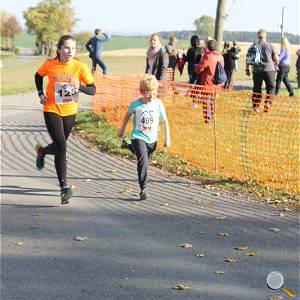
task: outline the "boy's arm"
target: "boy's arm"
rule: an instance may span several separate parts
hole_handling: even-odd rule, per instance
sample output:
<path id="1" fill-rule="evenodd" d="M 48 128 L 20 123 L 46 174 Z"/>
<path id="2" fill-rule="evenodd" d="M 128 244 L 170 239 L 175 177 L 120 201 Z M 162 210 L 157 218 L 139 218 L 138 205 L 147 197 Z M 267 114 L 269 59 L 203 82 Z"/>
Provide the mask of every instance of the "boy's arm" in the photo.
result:
<path id="1" fill-rule="evenodd" d="M 168 147 L 166 148 L 170 147 L 171 142 L 170 141 L 170 132 L 169 123 L 167 117 L 165 116 L 163 120 L 164 125 L 165 137 L 164 147 Z"/>
<path id="2" fill-rule="evenodd" d="M 118 134 L 117 132 L 118 137 L 122 137 L 123 135 L 128 122 L 132 114 L 132 113 L 133 112 L 127 111 L 126 115 L 125 115 L 121 126 L 118 130 Z"/>

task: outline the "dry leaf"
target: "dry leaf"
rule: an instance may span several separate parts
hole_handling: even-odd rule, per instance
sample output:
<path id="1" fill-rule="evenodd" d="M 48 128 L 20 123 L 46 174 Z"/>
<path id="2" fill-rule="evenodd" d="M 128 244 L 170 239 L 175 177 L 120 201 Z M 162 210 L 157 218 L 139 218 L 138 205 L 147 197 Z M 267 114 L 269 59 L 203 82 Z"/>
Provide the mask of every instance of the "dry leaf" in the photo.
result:
<path id="1" fill-rule="evenodd" d="M 220 216 L 216 217 L 216 220 L 222 220 L 226 219 L 226 216 Z"/>
<path id="2" fill-rule="evenodd" d="M 182 243 L 184 244 L 180 244 L 176 245 L 179 247 L 186 248 L 192 248 L 192 244 L 188 243 Z"/>
<path id="3" fill-rule="evenodd" d="M 282 212 L 280 213 L 279 214 L 280 217 L 285 217 L 286 215 L 286 214 Z"/>
<path id="4" fill-rule="evenodd" d="M 203 257 L 206 256 L 202 253 L 196 253 L 195 256 L 198 257 Z"/>
<path id="5" fill-rule="evenodd" d="M 82 176 L 88 177 L 90 175 L 87 173 L 80 173 L 81 177 Z"/>
<path id="6" fill-rule="evenodd" d="M 273 232 L 279 232 L 281 230 L 278 228 L 270 228 L 269 230 Z"/>
<path id="7" fill-rule="evenodd" d="M 225 259 L 225 262 L 234 263 L 237 261 L 236 259 L 232 257 L 229 257 Z"/>
<path id="8" fill-rule="evenodd" d="M 20 241 L 15 244 L 19 246 L 23 245 L 23 242 L 20 242 Z"/>
<path id="9" fill-rule="evenodd" d="M 224 275 L 226 273 L 223 271 L 216 271 L 214 272 L 218 275 Z"/>
<path id="10" fill-rule="evenodd" d="M 217 196 L 217 197 L 221 195 L 220 192 L 216 192 L 211 195 L 216 196 Z"/>
<path id="11" fill-rule="evenodd" d="M 120 192 L 121 194 L 125 194 L 129 193 L 133 191 L 131 187 L 126 187 L 128 188 L 121 189 Z"/>
<path id="12" fill-rule="evenodd" d="M 74 239 L 72 240 L 80 241 L 84 241 L 89 239 L 85 236 L 76 236 L 72 238 Z"/>
<path id="13" fill-rule="evenodd" d="M 114 169 L 108 169 L 107 171 L 112 173 L 117 171 Z"/>
<path id="14" fill-rule="evenodd" d="M 259 254 L 255 251 L 250 251 L 246 253 L 246 256 L 256 256 Z"/>
<path id="15" fill-rule="evenodd" d="M 270 298 L 268 299 L 270 300 L 286 300 L 281 296 L 274 296 Z"/>
<path id="16" fill-rule="evenodd" d="M 248 249 L 248 246 L 239 246 L 234 248 L 236 250 L 244 251 Z"/>
<path id="17" fill-rule="evenodd" d="M 220 236 L 227 237 L 228 235 L 228 233 L 224 232 L 219 232 L 218 235 Z"/>
<path id="18" fill-rule="evenodd" d="M 166 202 L 165 203 L 161 203 L 160 206 L 162 207 L 166 207 L 170 205 Z"/>
<path id="19" fill-rule="evenodd" d="M 283 292 L 284 290 L 290 297 L 295 298 L 297 296 L 296 293 L 287 287 L 284 286 L 283 288 Z"/>
<path id="20" fill-rule="evenodd" d="M 175 287 L 173 287 L 173 289 L 178 290 L 185 290 L 189 289 L 189 287 L 183 284 L 180 284 Z"/>
<path id="21" fill-rule="evenodd" d="M 87 179 L 84 181 L 89 182 L 91 181 L 91 179 Z"/>
<path id="22" fill-rule="evenodd" d="M 73 190 L 77 187 L 76 186 L 72 184 L 70 187 L 72 191 Z"/>

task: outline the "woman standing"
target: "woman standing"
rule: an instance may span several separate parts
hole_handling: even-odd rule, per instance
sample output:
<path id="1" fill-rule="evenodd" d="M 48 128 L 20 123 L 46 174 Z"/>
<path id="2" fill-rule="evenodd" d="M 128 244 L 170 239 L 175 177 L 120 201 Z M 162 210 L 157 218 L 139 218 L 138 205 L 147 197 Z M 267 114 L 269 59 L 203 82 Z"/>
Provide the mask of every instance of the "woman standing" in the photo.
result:
<path id="1" fill-rule="evenodd" d="M 150 47 L 148 48 L 146 61 L 146 73 L 155 76 L 157 80 L 167 80 L 167 70 L 169 62 L 168 54 L 167 53 L 165 49 L 162 45 L 160 36 L 155 33 L 151 35 L 150 40 Z"/>
<path id="2" fill-rule="evenodd" d="M 39 170 L 43 169 L 45 163 L 44 159 L 46 154 L 54 155 L 54 159 L 55 167 L 61 191 L 61 204 L 67 204 L 72 195 L 72 189 L 67 185 L 66 172 L 66 142 L 68 138 L 75 121 L 78 105 L 78 95 L 80 91 L 88 95 L 93 95 L 97 92 L 94 83 L 94 79 L 88 66 L 84 63 L 75 58 L 76 47 L 76 43 L 72 36 L 68 35 L 64 35 L 59 39 L 57 47 L 57 58 L 48 60 L 40 67 L 35 75 L 35 82 L 40 102 L 43 106 L 45 124 L 52 140 L 52 143 L 43 148 L 40 144 L 36 145 L 37 156 L 36 159 L 36 166 Z M 47 76 L 49 81 L 45 96 L 43 86 L 43 76 Z M 85 85 L 81 84 L 82 81 Z"/>
<path id="3" fill-rule="evenodd" d="M 169 39 L 169 42 L 167 46 L 166 45 L 166 50 L 169 56 L 169 63 L 168 68 L 172 68 L 174 72 L 176 66 L 177 60 L 177 54 L 178 52 L 176 48 L 177 39 L 176 38 L 174 35 L 171 35 Z"/>
<path id="4" fill-rule="evenodd" d="M 186 55 L 184 55 L 184 61 L 189 63 L 188 64 L 188 68 L 189 82 L 190 84 L 194 84 L 197 78 L 197 75 L 194 70 L 196 64 L 199 64 L 200 60 L 204 53 L 204 49 L 200 46 L 200 41 L 198 36 L 197 35 L 193 35 L 190 40 L 191 46 L 188 50 Z"/>
<path id="5" fill-rule="evenodd" d="M 224 44 L 223 53 L 222 51 L 224 62 L 224 69 L 226 73 L 227 79 L 224 85 L 224 89 L 231 89 L 233 88 L 234 78 L 234 72 L 236 67 L 236 63 L 235 62 L 238 57 L 234 48 L 230 48 L 230 44 L 227 40 Z"/>
<path id="6" fill-rule="evenodd" d="M 289 41 L 288 41 L 287 37 L 283 37 L 281 43 L 281 49 L 279 57 L 279 61 L 278 65 L 279 69 L 277 74 L 276 83 L 275 94 L 278 95 L 280 88 L 282 80 L 288 90 L 290 96 L 294 96 L 294 91 L 288 78 L 288 74 L 290 70 L 291 56 Z"/>

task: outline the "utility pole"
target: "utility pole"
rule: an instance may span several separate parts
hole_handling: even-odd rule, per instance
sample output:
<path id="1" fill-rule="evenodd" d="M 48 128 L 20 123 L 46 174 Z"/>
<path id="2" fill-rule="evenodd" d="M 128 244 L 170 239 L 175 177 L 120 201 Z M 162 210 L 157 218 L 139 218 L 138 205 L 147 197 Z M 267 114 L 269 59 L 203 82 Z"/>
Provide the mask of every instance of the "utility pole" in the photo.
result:
<path id="1" fill-rule="evenodd" d="M 225 16 L 226 0 L 218 0 L 217 10 L 216 12 L 215 27 L 214 38 L 216 39 L 218 47 L 218 50 L 221 50 L 223 38 L 223 25 Z"/>
<path id="2" fill-rule="evenodd" d="M 282 16 L 281 27 L 280 25 L 281 29 L 281 38 L 283 38 L 283 31 L 284 17 L 284 8 L 286 7 L 282 7 Z"/>

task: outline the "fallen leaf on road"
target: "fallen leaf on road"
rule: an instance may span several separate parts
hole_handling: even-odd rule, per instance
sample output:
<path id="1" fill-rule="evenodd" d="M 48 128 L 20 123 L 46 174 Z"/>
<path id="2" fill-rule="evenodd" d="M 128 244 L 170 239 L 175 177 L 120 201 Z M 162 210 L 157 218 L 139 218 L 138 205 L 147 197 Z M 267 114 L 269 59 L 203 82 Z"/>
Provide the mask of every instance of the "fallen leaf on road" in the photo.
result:
<path id="1" fill-rule="evenodd" d="M 227 237 L 228 235 L 228 233 L 224 232 L 219 232 L 218 235 L 220 236 Z"/>
<path id="2" fill-rule="evenodd" d="M 176 245 L 179 247 L 186 248 L 192 248 L 192 244 L 188 243 L 182 243 L 184 244 L 180 244 Z"/>
<path id="3" fill-rule="evenodd" d="M 108 169 L 107 171 L 112 173 L 117 171 L 114 169 Z"/>
<path id="4" fill-rule="evenodd" d="M 196 253 L 195 256 L 198 257 L 203 257 L 206 256 L 202 253 Z"/>
<path id="5" fill-rule="evenodd" d="M 180 284 L 174 287 L 172 287 L 172 289 L 179 290 L 185 290 L 189 289 L 189 287 L 183 284 Z"/>
<path id="6" fill-rule="evenodd" d="M 166 207 L 170 205 L 166 202 L 167 203 L 161 203 L 160 206 L 162 207 Z"/>
<path id="7" fill-rule="evenodd" d="M 270 228 L 269 230 L 273 232 L 279 232 L 281 230 L 278 228 Z"/>
<path id="8" fill-rule="evenodd" d="M 20 242 L 20 241 L 15 244 L 19 246 L 23 245 L 23 242 Z"/>
<path id="9" fill-rule="evenodd" d="M 258 253 L 255 251 L 250 251 L 246 253 L 246 256 L 258 256 Z"/>
<path id="10" fill-rule="evenodd" d="M 91 179 L 87 179 L 84 181 L 89 182 L 91 181 Z"/>
<path id="11" fill-rule="evenodd" d="M 229 257 L 225 259 L 225 262 L 234 263 L 237 261 L 236 259 L 232 257 Z"/>
<path id="12" fill-rule="evenodd" d="M 285 217 L 287 215 L 285 213 L 281 212 L 279 214 L 280 217 Z"/>
<path id="13" fill-rule="evenodd" d="M 217 196 L 217 197 L 221 195 L 221 193 L 220 192 L 216 192 L 211 195 L 216 196 Z"/>
<path id="14" fill-rule="evenodd" d="M 81 177 L 82 176 L 88 177 L 90 175 L 87 173 L 80 173 Z"/>
<path id="15" fill-rule="evenodd" d="M 248 249 L 248 246 L 239 246 L 234 248 L 236 250 L 244 251 Z"/>
<path id="16" fill-rule="evenodd" d="M 216 271 L 214 272 L 218 275 L 224 275 L 226 273 L 223 271 Z"/>
<path id="17" fill-rule="evenodd" d="M 76 236 L 72 238 L 74 239 L 72 240 L 80 241 L 84 241 L 89 239 L 85 236 Z"/>
<path id="18" fill-rule="evenodd" d="M 121 194 L 125 194 L 129 193 L 133 191 L 131 187 L 126 187 L 128 188 L 121 189 L 120 192 Z"/>
<path id="19" fill-rule="evenodd" d="M 284 300 L 286 299 L 281 296 L 274 296 L 268 299 L 269 300 Z"/>
<path id="20" fill-rule="evenodd" d="M 216 220 L 222 220 L 226 219 L 226 216 L 220 216 L 216 217 Z"/>

